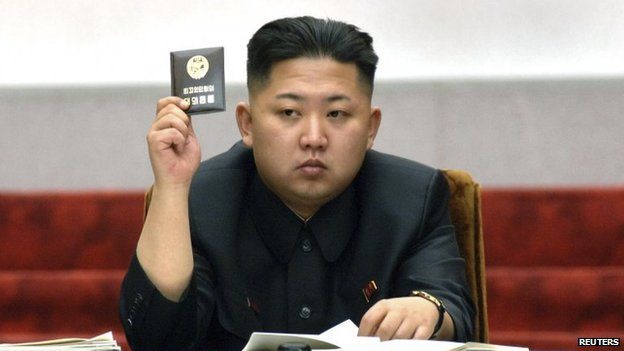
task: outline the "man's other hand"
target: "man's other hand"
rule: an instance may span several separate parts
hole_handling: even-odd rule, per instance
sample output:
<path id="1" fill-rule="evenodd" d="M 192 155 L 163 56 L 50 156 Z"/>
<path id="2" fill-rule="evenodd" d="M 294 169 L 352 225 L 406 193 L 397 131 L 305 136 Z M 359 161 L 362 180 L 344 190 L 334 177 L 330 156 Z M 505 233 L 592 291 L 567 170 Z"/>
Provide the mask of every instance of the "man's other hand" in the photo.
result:
<path id="1" fill-rule="evenodd" d="M 392 339 L 429 339 L 433 333 L 434 329 L 439 317 L 439 313 L 435 305 L 431 302 L 419 297 L 402 297 L 380 300 L 374 305 L 364 314 L 359 327 L 358 336 L 374 336 L 379 337 L 382 341 Z M 445 329 L 449 316 L 445 314 L 445 320 L 441 332 Z"/>

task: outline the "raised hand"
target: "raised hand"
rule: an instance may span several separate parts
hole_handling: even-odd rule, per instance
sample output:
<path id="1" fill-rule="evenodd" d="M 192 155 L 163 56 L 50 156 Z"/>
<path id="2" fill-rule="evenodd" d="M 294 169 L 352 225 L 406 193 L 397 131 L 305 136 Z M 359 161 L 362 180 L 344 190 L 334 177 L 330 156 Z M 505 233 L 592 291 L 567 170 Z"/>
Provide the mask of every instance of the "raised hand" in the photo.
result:
<path id="1" fill-rule="evenodd" d="M 201 154 L 199 144 L 193 129 L 191 118 L 184 112 L 189 106 L 187 102 L 177 97 L 166 97 L 157 102 L 157 115 L 146 137 L 148 144 L 150 159 L 155 179 L 155 187 L 189 186 L 191 179 L 201 160 Z"/>

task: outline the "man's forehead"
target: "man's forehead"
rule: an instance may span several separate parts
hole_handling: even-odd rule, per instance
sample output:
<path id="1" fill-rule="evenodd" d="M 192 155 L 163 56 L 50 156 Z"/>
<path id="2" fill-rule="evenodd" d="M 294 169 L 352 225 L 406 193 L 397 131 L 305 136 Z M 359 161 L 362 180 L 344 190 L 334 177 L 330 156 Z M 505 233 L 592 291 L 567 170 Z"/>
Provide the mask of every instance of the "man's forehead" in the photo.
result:
<path id="1" fill-rule="evenodd" d="M 322 93 L 323 99 L 332 101 L 345 100 L 351 100 L 353 95 L 361 94 L 370 95 L 370 87 L 362 78 L 354 63 L 343 63 L 327 57 L 315 58 L 302 57 L 278 62 L 272 66 L 265 81 L 260 86 L 250 90 L 250 93 L 263 94 L 270 98 L 300 100 L 304 99 L 311 94 L 317 95 Z"/>

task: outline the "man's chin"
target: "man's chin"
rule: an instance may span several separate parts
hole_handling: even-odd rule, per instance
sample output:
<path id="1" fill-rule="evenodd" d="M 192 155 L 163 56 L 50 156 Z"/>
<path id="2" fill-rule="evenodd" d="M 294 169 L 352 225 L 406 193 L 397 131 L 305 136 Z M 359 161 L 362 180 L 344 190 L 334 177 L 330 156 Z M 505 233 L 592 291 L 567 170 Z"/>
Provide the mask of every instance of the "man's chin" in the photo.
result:
<path id="1" fill-rule="evenodd" d="M 319 205 L 319 207 L 330 201 L 337 196 L 343 191 L 319 184 L 314 184 L 312 185 L 308 185 L 299 189 L 296 189 L 294 193 L 302 203 Z"/>

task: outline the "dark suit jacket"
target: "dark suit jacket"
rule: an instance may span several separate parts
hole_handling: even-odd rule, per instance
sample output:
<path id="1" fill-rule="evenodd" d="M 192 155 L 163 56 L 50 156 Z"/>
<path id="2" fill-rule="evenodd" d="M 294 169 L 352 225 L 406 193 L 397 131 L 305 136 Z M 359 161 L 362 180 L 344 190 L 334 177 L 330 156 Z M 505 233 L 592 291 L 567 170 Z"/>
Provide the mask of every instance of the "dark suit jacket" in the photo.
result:
<path id="1" fill-rule="evenodd" d="M 463 260 L 460 256 L 447 208 L 448 194 L 447 182 L 441 172 L 419 163 L 370 150 L 354 183 L 359 201 L 359 222 L 356 231 L 342 255 L 348 254 L 350 259 L 337 261 L 346 278 L 338 291 L 340 304 L 335 310 L 344 315 L 336 316 L 337 320 L 352 319 L 357 325 L 365 312 L 379 299 L 410 295 L 411 290 L 425 290 L 443 301 L 455 324 L 457 340 L 465 341 L 471 337 L 474 310 L 466 284 Z M 240 213 L 248 181 L 255 170 L 252 152 L 239 143 L 227 152 L 202 163 L 194 177 L 189 198 L 192 240 L 194 249 L 195 271 L 186 295 L 180 303 L 174 303 L 164 298 L 148 280 L 135 257 L 123 282 L 120 304 L 121 319 L 129 342 L 133 349 L 240 349 L 252 332 L 262 330 L 258 317 L 249 305 L 246 283 L 237 263 L 236 238 Z M 363 297 L 362 288 L 374 279 L 379 289 L 368 304 Z"/>

